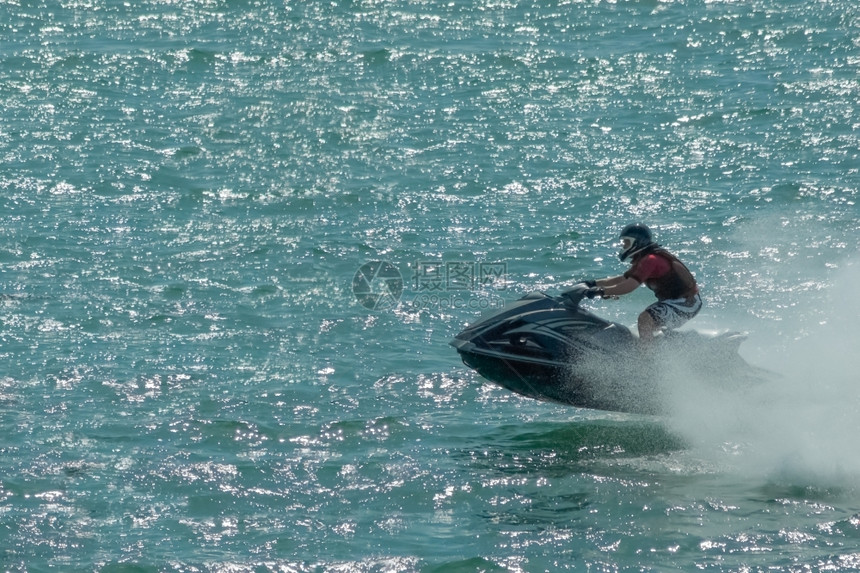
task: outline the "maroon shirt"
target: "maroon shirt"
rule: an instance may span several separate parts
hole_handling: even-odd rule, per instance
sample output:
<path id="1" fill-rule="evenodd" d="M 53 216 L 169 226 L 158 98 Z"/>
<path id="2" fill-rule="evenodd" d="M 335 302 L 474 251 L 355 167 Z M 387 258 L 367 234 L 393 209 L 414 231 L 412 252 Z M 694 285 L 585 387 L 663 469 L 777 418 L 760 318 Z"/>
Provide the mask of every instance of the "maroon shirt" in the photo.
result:
<path id="1" fill-rule="evenodd" d="M 653 291 L 658 300 L 666 300 L 691 297 L 698 293 L 698 289 L 695 279 L 688 269 L 673 255 L 663 249 L 657 249 L 635 258 L 630 269 L 624 273 L 624 278 L 632 278 L 645 285 Z"/>

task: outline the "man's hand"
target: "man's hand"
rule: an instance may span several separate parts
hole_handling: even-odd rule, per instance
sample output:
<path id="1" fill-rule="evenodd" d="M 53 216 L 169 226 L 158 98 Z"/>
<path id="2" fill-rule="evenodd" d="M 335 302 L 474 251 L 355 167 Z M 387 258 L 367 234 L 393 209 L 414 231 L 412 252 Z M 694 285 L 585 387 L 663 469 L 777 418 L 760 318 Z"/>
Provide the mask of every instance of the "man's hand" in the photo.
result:
<path id="1" fill-rule="evenodd" d="M 604 288 L 592 287 L 585 292 L 585 296 L 590 299 L 592 299 L 598 296 L 603 297 L 605 294 Z"/>

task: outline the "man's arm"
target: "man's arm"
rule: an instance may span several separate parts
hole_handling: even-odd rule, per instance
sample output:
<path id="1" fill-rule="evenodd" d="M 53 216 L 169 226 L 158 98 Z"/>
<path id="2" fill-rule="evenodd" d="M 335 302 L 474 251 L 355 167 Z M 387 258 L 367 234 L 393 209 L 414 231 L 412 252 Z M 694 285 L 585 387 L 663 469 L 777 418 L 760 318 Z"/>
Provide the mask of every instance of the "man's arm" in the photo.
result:
<path id="1" fill-rule="evenodd" d="M 606 279 L 601 279 L 596 281 L 597 286 L 604 289 L 604 297 L 625 295 L 632 292 L 642 284 L 637 279 L 630 277 L 626 278 L 622 275 L 618 277 L 613 277 Z"/>
<path id="2" fill-rule="evenodd" d="M 613 287 L 619 284 L 625 280 L 624 275 L 619 275 L 617 276 L 604 278 L 595 280 L 593 286 L 601 287 L 602 288 Z"/>

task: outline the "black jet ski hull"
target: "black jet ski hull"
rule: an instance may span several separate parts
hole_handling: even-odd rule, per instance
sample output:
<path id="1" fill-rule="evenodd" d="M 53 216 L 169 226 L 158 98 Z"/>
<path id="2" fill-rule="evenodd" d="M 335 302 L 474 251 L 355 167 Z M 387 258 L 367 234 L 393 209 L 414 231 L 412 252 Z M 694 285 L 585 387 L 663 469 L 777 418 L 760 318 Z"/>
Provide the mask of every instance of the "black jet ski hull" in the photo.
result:
<path id="1" fill-rule="evenodd" d="M 508 356 L 479 351 L 473 343 L 457 340 L 453 344 L 457 349 L 464 363 L 485 378 L 494 382 L 503 387 L 522 395 L 537 399 L 550 400 L 562 400 L 559 388 L 564 382 L 566 377 L 565 369 L 561 364 L 551 361 L 513 359 Z"/>
<path id="2" fill-rule="evenodd" d="M 620 392 L 608 392 L 605 381 L 596 384 L 578 376 L 575 369 L 569 365 L 547 364 L 539 364 L 532 362 L 506 360 L 476 352 L 460 347 L 458 351 L 464 364 L 492 383 L 524 397 L 581 408 L 631 413 L 654 414 L 659 413 L 659 405 L 655 403 L 653 393 L 644 394 L 640 391 L 649 386 L 647 381 L 634 381 L 638 386 L 638 392 L 630 389 Z M 611 385 L 617 390 L 619 386 L 626 385 L 629 378 L 619 384 L 616 377 L 616 383 Z"/>
<path id="3" fill-rule="evenodd" d="M 466 365 L 488 380 L 508 390 L 526 397 L 584 408 L 657 415 L 663 409 L 657 381 L 662 359 L 669 357 L 693 375 L 731 371 L 735 380 L 757 372 L 736 353 L 744 335 L 729 333 L 712 337 L 694 332 L 672 332 L 661 338 L 649 353 L 642 353 L 632 332 L 622 325 L 607 321 L 579 307 L 583 293 L 580 289 L 555 298 L 538 292 L 532 293 L 480 319 L 462 331 L 451 342 Z"/>

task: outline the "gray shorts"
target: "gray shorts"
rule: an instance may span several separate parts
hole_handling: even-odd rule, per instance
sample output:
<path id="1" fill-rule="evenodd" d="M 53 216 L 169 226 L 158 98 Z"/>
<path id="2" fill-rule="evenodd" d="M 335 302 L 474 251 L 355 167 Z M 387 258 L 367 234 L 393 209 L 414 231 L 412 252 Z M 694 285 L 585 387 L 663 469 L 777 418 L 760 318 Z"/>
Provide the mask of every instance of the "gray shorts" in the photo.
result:
<path id="1" fill-rule="evenodd" d="M 685 298 L 664 300 L 656 302 L 645 309 L 649 314 L 659 328 L 671 330 L 679 327 L 698 314 L 702 306 L 702 299 L 697 293 L 693 298 L 689 300 Z"/>

